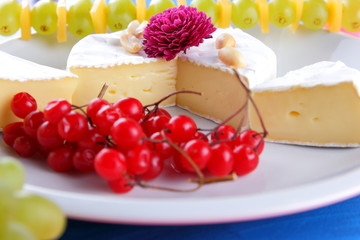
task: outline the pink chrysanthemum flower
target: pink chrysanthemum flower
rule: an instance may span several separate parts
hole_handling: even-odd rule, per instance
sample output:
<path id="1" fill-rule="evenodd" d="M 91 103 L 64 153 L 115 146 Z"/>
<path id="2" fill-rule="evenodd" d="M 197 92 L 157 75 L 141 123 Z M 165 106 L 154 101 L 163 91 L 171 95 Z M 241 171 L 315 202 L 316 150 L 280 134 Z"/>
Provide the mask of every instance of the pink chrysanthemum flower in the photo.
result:
<path id="1" fill-rule="evenodd" d="M 169 61 L 175 58 L 178 53 L 182 51 L 186 54 L 186 50 L 193 46 L 197 46 L 204 41 L 204 38 L 211 38 L 211 35 L 216 29 L 204 12 L 198 12 L 196 8 L 181 6 L 177 8 L 171 8 L 150 18 L 149 24 L 144 31 L 144 51 L 149 57 L 164 58 Z"/>

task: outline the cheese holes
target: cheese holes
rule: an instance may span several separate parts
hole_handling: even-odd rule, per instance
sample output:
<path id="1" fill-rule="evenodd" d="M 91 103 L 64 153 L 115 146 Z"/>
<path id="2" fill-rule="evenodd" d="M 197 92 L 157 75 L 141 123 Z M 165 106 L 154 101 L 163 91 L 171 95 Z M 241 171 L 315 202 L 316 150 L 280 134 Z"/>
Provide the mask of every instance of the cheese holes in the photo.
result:
<path id="1" fill-rule="evenodd" d="M 289 114 L 291 117 L 299 117 L 300 115 L 300 113 L 296 111 L 290 111 Z"/>

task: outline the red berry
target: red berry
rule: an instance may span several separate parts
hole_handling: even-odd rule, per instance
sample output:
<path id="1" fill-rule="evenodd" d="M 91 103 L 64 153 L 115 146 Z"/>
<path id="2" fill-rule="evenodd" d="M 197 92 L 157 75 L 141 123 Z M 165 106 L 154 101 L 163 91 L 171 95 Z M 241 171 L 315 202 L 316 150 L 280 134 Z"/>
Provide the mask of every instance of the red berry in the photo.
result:
<path id="1" fill-rule="evenodd" d="M 170 118 L 164 115 L 158 115 L 160 116 L 155 116 L 148 119 L 144 122 L 142 124 L 143 129 L 147 136 L 151 136 L 153 133 L 158 132 L 159 132 L 164 129 L 167 125 L 170 119 Z"/>
<path id="2" fill-rule="evenodd" d="M 36 138 L 37 134 L 37 130 L 42 123 L 45 122 L 44 113 L 40 111 L 33 111 L 26 116 L 24 120 L 24 130 L 28 136 L 33 137 L 31 138 Z"/>
<path id="3" fill-rule="evenodd" d="M 143 115 L 143 107 L 140 101 L 134 98 L 128 97 L 127 97 L 119 100 L 113 104 L 113 107 L 118 108 L 121 112 L 124 117 L 128 117 L 131 118 L 137 122 L 139 122 Z"/>
<path id="4" fill-rule="evenodd" d="M 67 100 L 63 99 L 58 99 L 50 101 L 45 107 L 44 110 L 44 115 L 47 121 L 48 121 L 51 123 L 58 123 L 64 115 L 65 115 L 71 111 L 71 105 Z"/>
<path id="5" fill-rule="evenodd" d="M 25 92 L 19 92 L 21 93 L 17 93 L 13 98 L 11 102 L 11 108 L 14 114 L 18 117 L 23 119 L 31 112 L 36 110 L 37 108 L 37 104 L 35 99 L 29 94 Z"/>
<path id="6" fill-rule="evenodd" d="M 44 147 L 49 148 L 54 148 L 58 147 L 62 145 L 64 141 L 60 136 L 58 133 L 57 129 L 57 125 L 49 123 L 50 122 L 46 121 L 42 124 L 41 124 L 37 131 L 37 139 L 39 144 Z"/>
<path id="7" fill-rule="evenodd" d="M 234 162 L 233 171 L 238 175 L 244 175 L 249 173 L 256 169 L 257 166 L 259 162 L 258 154 L 256 153 L 251 145 L 244 144 L 234 148 L 233 153 L 234 158 Z"/>
<path id="8" fill-rule="evenodd" d="M 24 126 L 23 122 L 14 122 L 5 126 L 2 134 L 4 142 L 8 145 L 12 147 L 16 138 L 25 135 Z"/>
<path id="9" fill-rule="evenodd" d="M 264 148 L 264 141 L 262 135 L 255 131 L 251 130 L 245 130 L 238 135 L 235 140 L 234 147 L 236 147 L 243 144 L 248 144 L 252 146 L 254 148 L 258 155 L 260 155 L 262 152 Z"/>
<path id="10" fill-rule="evenodd" d="M 86 132 L 82 137 L 82 138 L 77 141 L 79 148 L 84 148 L 93 149 L 97 152 L 104 148 L 106 142 L 106 138 L 104 135 L 100 134 L 99 129 L 89 126 L 88 130 Z"/>
<path id="11" fill-rule="evenodd" d="M 35 140 L 27 136 L 20 136 L 16 138 L 12 147 L 20 156 L 25 158 L 30 157 L 34 155 L 37 149 L 37 144 Z"/>
<path id="12" fill-rule="evenodd" d="M 144 145 L 139 145 L 129 150 L 127 153 L 128 173 L 138 175 L 147 172 L 150 167 L 151 156 L 151 152 L 149 148 Z"/>
<path id="13" fill-rule="evenodd" d="M 98 126 L 101 133 L 105 135 L 110 135 L 113 124 L 122 116 L 121 112 L 116 108 L 111 107 L 113 106 L 105 105 L 107 106 L 103 106 L 97 113 L 95 118 L 97 126 Z"/>
<path id="14" fill-rule="evenodd" d="M 108 184 L 111 189 L 116 193 L 126 193 L 132 190 L 134 186 L 129 184 L 128 180 L 124 177 L 121 177 L 115 180 L 109 181 L 108 180 Z"/>
<path id="15" fill-rule="evenodd" d="M 209 141 L 209 140 L 205 135 L 204 133 L 197 131 L 194 136 L 194 139 L 197 139 L 202 140 L 208 143 Z"/>
<path id="16" fill-rule="evenodd" d="M 100 151 L 95 157 L 94 162 L 94 166 L 96 171 L 98 175 L 104 179 L 109 180 L 115 180 L 121 178 L 127 170 L 127 165 L 125 157 L 122 153 L 116 150 L 108 148 L 105 148 Z"/>
<path id="17" fill-rule="evenodd" d="M 197 130 L 197 127 L 193 119 L 185 115 L 177 115 L 179 116 L 175 116 L 170 119 L 168 124 L 167 127 L 170 131 L 170 134 L 173 141 L 178 142 L 183 142 L 188 141 L 194 138 L 194 136 Z"/>
<path id="18" fill-rule="evenodd" d="M 162 143 L 153 143 L 154 149 L 160 156 L 163 160 L 167 159 L 173 155 L 175 150 L 174 149 L 174 148 L 169 145 L 169 144 L 165 142 L 160 142 Z M 158 141 L 164 139 L 160 132 L 155 132 L 157 133 L 152 134 L 150 138 L 150 139 Z"/>
<path id="19" fill-rule="evenodd" d="M 223 143 L 219 144 L 217 144 L 211 147 L 212 155 L 210 159 L 207 164 L 207 170 L 213 175 L 219 177 L 225 176 L 229 174 L 233 169 L 234 161 L 234 157 L 232 151 L 232 150 L 227 144 Z"/>
<path id="20" fill-rule="evenodd" d="M 158 153 L 153 151 L 151 153 L 150 165 L 148 169 L 145 173 L 141 174 L 141 176 L 144 180 L 148 181 L 154 179 L 160 175 L 164 167 L 164 164 L 162 159 Z"/>
<path id="21" fill-rule="evenodd" d="M 49 152 L 47 159 L 48 164 L 54 171 L 59 172 L 68 172 L 73 169 L 72 158 L 73 153 L 73 149 L 70 147 L 63 146 L 65 147 L 58 148 L 53 150 Z"/>
<path id="22" fill-rule="evenodd" d="M 94 169 L 94 161 L 96 154 L 95 150 L 91 149 L 87 149 L 81 148 L 75 151 L 73 155 L 72 160 L 74 168 L 80 172 L 86 173 L 88 172 L 92 172 Z"/>
<path id="23" fill-rule="evenodd" d="M 140 125 L 134 120 L 130 118 L 119 118 L 113 125 L 111 129 L 111 136 L 117 145 L 118 144 L 120 147 L 129 148 L 136 146 L 144 135 L 144 133 Z"/>
<path id="24" fill-rule="evenodd" d="M 211 149 L 209 145 L 205 142 L 197 139 L 193 139 L 186 143 L 183 149 L 198 167 L 201 170 L 205 168 L 207 164 L 207 163 L 211 157 Z M 177 152 L 176 156 L 180 158 L 180 161 L 184 169 L 185 170 L 189 172 L 195 172 L 195 170 L 188 160 L 184 157 L 181 153 Z"/>
<path id="25" fill-rule="evenodd" d="M 106 100 L 98 98 L 94 98 L 96 99 L 92 99 L 87 106 L 87 114 L 91 119 L 93 123 L 97 125 L 96 120 L 96 115 L 100 109 L 104 106 L 108 106 L 110 105 Z"/>
<path id="26" fill-rule="evenodd" d="M 157 116 L 162 116 L 160 115 L 167 116 L 169 118 L 171 118 L 171 114 L 170 116 L 169 112 L 162 108 L 159 108 L 155 111 L 151 111 L 144 116 L 145 121 L 146 120 L 152 117 Z"/>
<path id="27" fill-rule="evenodd" d="M 235 135 L 236 131 L 234 127 L 230 125 L 221 125 L 216 131 L 211 134 L 211 139 L 212 141 L 221 140 L 226 140 L 231 138 Z"/>
<path id="28" fill-rule="evenodd" d="M 88 123 L 87 118 L 83 115 L 77 112 L 73 111 L 71 111 L 71 112 L 67 114 L 59 121 L 57 126 L 59 135 L 65 140 L 68 141 L 76 141 L 82 138 L 82 137 L 86 132 L 88 128 Z"/>

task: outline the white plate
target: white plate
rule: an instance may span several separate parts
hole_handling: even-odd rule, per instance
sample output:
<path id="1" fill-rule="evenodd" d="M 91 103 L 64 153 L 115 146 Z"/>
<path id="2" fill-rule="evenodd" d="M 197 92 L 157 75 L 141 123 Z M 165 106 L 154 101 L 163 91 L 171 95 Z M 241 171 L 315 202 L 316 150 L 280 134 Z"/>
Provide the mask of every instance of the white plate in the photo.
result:
<path id="1" fill-rule="evenodd" d="M 259 167 L 252 173 L 233 182 L 221 183 L 206 186 L 193 193 L 175 193 L 137 188 L 128 194 L 116 195 L 109 190 L 105 182 L 94 175 L 68 174 L 54 174 L 41 159 L 22 159 L 27 173 L 26 189 L 48 197 L 59 204 L 70 218 L 109 222 L 136 224 L 188 224 L 215 223 L 250 220 L 277 216 L 299 212 L 331 204 L 351 197 L 360 193 L 360 149 L 356 148 L 318 148 L 273 144 L 267 144 L 261 157 Z M 294 35 L 287 29 L 272 28 L 269 35 L 261 35 L 255 27 L 250 32 L 262 40 L 275 51 L 278 57 L 279 74 L 322 60 L 340 60 L 353 67 L 360 69 L 360 62 L 356 59 L 360 49 L 360 40 L 339 34 L 330 34 L 324 31 L 311 32 L 301 29 Z M 40 63 L 60 68 L 65 68 L 67 54 L 77 39 L 70 39 L 66 44 L 57 44 L 54 36 L 47 37 L 35 36 L 31 41 L 11 40 L 0 44 L 0 50 Z M 184 176 L 166 173 L 153 184 L 168 184 L 180 187 L 191 187 Z M 0 156 L 14 154 L 4 144 L 0 142 Z M 209 121 L 196 117 L 198 124 L 203 127 L 213 125 Z M 182 112 L 181 108 L 170 111 Z"/>

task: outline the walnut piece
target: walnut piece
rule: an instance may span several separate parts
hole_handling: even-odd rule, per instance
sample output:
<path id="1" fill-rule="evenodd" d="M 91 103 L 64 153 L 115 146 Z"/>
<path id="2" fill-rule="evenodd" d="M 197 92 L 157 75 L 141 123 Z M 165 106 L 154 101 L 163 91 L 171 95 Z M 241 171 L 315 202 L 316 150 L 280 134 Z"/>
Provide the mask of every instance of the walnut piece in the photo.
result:
<path id="1" fill-rule="evenodd" d="M 123 46 L 125 50 L 131 53 L 135 53 L 139 52 L 142 48 L 142 40 L 135 37 L 134 35 L 128 33 L 120 36 L 120 42 L 122 46 Z"/>
<path id="2" fill-rule="evenodd" d="M 242 68 L 246 67 L 246 61 L 244 57 L 240 51 L 235 48 L 227 46 L 221 48 L 218 53 L 218 57 L 222 62 L 228 66 L 236 68 Z"/>
<path id="3" fill-rule="evenodd" d="M 225 33 L 224 33 L 220 35 L 216 38 L 215 45 L 216 49 L 220 49 L 227 46 L 231 47 L 235 47 L 236 46 L 236 42 L 234 38 L 231 34 Z"/>

